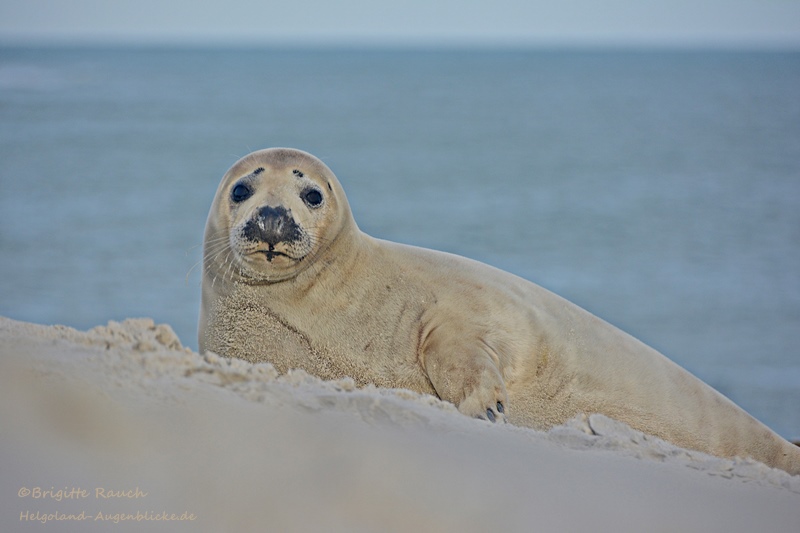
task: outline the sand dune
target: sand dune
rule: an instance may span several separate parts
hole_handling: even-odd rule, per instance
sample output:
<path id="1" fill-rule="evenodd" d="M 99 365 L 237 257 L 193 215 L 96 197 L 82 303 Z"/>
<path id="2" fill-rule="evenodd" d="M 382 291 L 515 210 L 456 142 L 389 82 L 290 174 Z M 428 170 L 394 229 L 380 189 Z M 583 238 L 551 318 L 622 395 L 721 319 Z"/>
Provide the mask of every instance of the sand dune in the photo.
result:
<path id="1" fill-rule="evenodd" d="M 170 328 L 147 319 L 128 320 L 82 332 L 59 326 L 40 326 L 0 318 L 0 448 L 2 456 L 2 531 L 520 531 L 767 531 L 795 531 L 800 523 L 800 478 L 752 461 L 720 459 L 677 448 L 600 415 L 583 416 L 546 433 L 469 419 L 438 399 L 402 390 L 356 389 L 351 380 L 324 382 L 299 371 L 280 377 L 271 366 L 196 354 L 183 347 Z"/>

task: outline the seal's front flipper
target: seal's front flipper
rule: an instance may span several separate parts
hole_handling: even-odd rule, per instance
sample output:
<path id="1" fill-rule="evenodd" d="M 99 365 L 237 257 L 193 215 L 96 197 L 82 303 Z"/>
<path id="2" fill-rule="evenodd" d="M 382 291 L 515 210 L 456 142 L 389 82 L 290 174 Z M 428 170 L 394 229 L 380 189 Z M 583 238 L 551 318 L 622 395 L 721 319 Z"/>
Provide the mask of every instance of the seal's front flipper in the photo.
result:
<path id="1" fill-rule="evenodd" d="M 476 361 L 469 362 L 467 368 L 473 367 L 473 376 L 465 376 L 463 387 L 463 399 L 459 402 L 454 401 L 460 412 L 468 416 L 488 420 L 492 422 L 507 422 L 506 413 L 507 396 L 504 384 L 497 370 L 490 361 Z M 434 382 L 435 387 L 439 390 Z"/>
<path id="2" fill-rule="evenodd" d="M 496 363 L 480 341 L 469 342 L 465 339 L 448 338 L 437 329 L 428 336 L 423 343 L 420 356 L 420 361 L 430 381 L 440 398 L 455 404 L 460 412 L 468 416 L 496 422 L 507 422 L 507 395 L 504 383 Z"/>

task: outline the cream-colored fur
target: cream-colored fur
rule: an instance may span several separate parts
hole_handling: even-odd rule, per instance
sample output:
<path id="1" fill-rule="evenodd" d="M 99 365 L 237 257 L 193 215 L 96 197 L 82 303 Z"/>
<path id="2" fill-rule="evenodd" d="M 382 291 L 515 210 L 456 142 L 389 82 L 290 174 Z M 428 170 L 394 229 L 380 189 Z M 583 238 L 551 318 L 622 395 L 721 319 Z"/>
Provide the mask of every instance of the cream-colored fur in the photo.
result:
<path id="1" fill-rule="evenodd" d="M 339 182 L 322 162 L 306 153 L 286 148 L 257 151 L 236 163 L 223 178 L 210 211 L 205 235 L 203 289 L 199 328 L 200 350 L 253 361 L 268 361 L 283 372 L 297 367 L 324 378 L 352 377 L 360 384 L 397 387 L 433 394 L 454 404 L 465 414 L 542 429 L 564 422 L 578 413 L 602 413 L 681 446 L 725 457 L 750 457 L 794 474 L 800 474 L 800 451 L 716 391 L 647 346 L 582 309 L 535 284 L 489 266 L 462 257 L 375 239 L 358 230 Z M 286 208 L 302 231 L 296 243 L 274 247 L 287 253 L 267 259 L 265 248 L 241 238 L 242 228 L 263 206 Z M 253 195 L 240 203 L 231 201 L 231 189 L 245 177 Z M 324 199 L 320 206 L 310 207 L 302 198 L 310 186 L 321 192 Z"/>

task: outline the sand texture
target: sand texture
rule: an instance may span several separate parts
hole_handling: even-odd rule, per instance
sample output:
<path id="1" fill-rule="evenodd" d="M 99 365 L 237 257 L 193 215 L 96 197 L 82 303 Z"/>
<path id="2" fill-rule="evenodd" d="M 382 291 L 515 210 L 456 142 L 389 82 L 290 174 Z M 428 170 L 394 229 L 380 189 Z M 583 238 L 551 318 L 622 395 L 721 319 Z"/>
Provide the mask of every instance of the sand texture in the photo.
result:
<path id="1" fill-rule="evenodd" d="M 590 414 L 545 432 L 469 419 L 436 398 L 401 390 L 357 389 L 351 380 L 324 382 L 300 371 L 281 376 L 270 366 L 197 354 L 183 347 L 171 328 L 148 319 L 127 320 L 83 332 L 59 326 L 41 326 L 0 318 L 0 440 L 2 492 L 0 531 L 277 531 L 363 532 L 426 531 L 482 532 L 489 531 L 798 531 L 800 526 L 800 478 L 750 460 L 725 460 L 677 448 L 603 416 Z"/>

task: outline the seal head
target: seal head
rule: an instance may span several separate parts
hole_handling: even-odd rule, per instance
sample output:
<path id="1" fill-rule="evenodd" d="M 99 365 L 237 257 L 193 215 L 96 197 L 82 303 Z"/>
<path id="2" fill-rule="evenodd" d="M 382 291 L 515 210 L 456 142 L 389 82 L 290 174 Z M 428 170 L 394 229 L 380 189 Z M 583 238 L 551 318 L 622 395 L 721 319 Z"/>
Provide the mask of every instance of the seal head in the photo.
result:
<path id="1" fill-rule="evenodd" d="M 315 262 L 318 255 L 326 250 L 346 226 L 355 226 L 344 194 L 329 168 L 310 154 L 296 150 L 273 148 L 252 153 L 237 162 L 222 179 L 209 215 L 205 236 L 204 265 L 215 278 L 223 277 L 231 281 L 250 284 L 272 283 L 295 277 Z"/>

